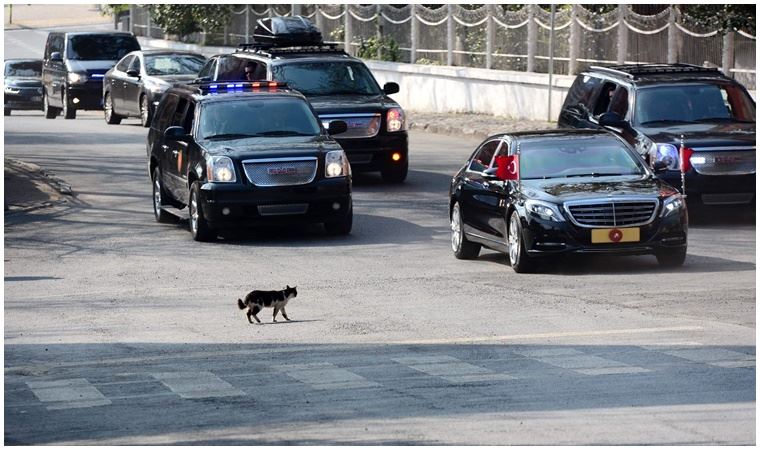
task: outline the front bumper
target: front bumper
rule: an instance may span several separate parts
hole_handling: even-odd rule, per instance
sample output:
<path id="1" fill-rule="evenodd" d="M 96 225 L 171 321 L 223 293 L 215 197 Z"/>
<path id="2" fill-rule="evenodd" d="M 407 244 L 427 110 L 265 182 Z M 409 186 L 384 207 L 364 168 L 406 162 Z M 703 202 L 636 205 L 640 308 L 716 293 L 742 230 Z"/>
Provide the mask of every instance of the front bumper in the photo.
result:
<path id="1" fill-rule="evenodd" d="M 264 188 L 238 184 L 205 183 L 201 186 L 200 195 L 201 208 L 206 219 L 213 228 L 220 228 L 274 224 L 301 224 L 337 221 L 352 214 L 351 189 L 350 178 L 343 177 L 322 180 L 303 186 L 285 186 Z"/>
<path id="2" fill-rule="evenodd" d="M 14 94 L 6 92 L 4 95 L 4 106 L 6 109 L 17 110 L 42 110 L 43 106 L 41 88 L 35 88 L 33 89 L 18 89 L 21 91 L 17 94 Z"/>
<path id="3" fill-rule="evenodd" d="M 686 193 L 688 202 L 697 201 L 707 205 L 730 205 L 753 204 L 755 200 L 756 186 L 756 174 L 736 175 L 702 175 L 691 169 L 685 176 Z M 677 171 L 668 171 L 659 177 L 680 191 L 682 187 L 681 173 Z"/>
<path id="4" fill-rule="evenodd" d="M 379 171 L 388 166 L 408 164 L 408 134 L 404 131 L 392 133 L 381 133 L 371 138 L 362 138 L 340 139 L 339 135 L 334 136 L 345 152 L 348 157 L 352 170 L 356 172 L 364 172 Z M 392 157 L 394 153 L 399 153 L 400 159 L 394 161 Z"/>
<path id="5" fill-rule="evenodd" d="M 89 81 L 83 84 L 69 85 L 67 89 L 69 100 L 74 108 L 78 110 L 99 110 L 103 109 L 102 96 L 103 94 L 102 81 Z"/>

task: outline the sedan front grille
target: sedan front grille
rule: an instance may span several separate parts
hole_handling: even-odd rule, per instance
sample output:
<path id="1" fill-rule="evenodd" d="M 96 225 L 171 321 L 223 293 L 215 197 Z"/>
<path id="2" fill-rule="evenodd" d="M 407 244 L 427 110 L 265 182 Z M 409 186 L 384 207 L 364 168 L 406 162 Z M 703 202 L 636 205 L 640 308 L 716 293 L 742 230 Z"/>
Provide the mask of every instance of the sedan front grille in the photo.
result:
<path id="1" fill-rule="evenodd" d="M 308 184 L 313 181 L 316 175 L 318 163 L 316 157 L 301 157 L 297 158 L 282 158 L 264 159 L 246 160 L 242 162 L 246 176 L 251 183 L 257 186 L 263 187 L 280 186 L 288 186 Z"/>
<path id="2" fill-rule="evenodd" d="M 573 222 L 580 227 L 594 228 L 640 226 L 650 223 L 656 214 L 658 201 L 650 199 L 641 199 L 637 200 L 627 199 L 606 199 L 601 200 L 570 202 L 565 203 L 565 208 Z"/>

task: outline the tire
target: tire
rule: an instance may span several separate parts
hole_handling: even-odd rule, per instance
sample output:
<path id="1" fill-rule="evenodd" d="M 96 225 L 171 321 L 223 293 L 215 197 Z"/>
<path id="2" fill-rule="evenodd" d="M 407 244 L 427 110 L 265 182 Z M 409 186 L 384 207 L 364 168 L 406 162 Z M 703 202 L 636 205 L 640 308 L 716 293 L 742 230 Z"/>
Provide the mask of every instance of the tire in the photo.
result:
<path id="1" fill-rule="evenodd" d="M 140 113 L 141 123 L 143 127 L 149 127 L 152 119 L 153 113 L 150 107 L 147 95 L 143 94 L 140 98 Z"/>
<path id="2" fill-rule="evenodd" d="M 76 108 L 70 104 L 66 88 L 64 87 L 62 99 L 62 104 L 63 106 L 62 111 L 65 119 L 76 119 Z"/>
<path id="3" fill-rule="evenodd" d="M 352 229 L 353 210 L 352 203 L 346 216 L 337 221 L 325 222 L 324 225 L 327 234 L 332 235 L 349 235 Z"/>
<path id="4" fill-rule="evenodd" d="M 667 251 L 661 251 L 656 254 L 657 262 L 658 260 L 659 265 L 663 267 L 674 268 L 683 266 L 686 257 L 687 251 L 686 247 L 685 247 Z"/>
<path id="5" fill-rule="evenodd" d="M 194 182 L 191 188 L 190 195 L 189 209 L 190 217 L 190 229 L 192 236 L 195 241 L 204 242 L 212 240 L 215 238 L 215 233 L 206 220 L 199 200 L 200 184 L 199 182 Z"/>
<path id="6" fill-rule="evenodd" d="M 405 161 L 402 165 L 387 164 L 381 171 L 381 175 L 384 181 L 388 183 L 400 183 L 404 182 L 407 177 L 408 173 L 408 161 Z"/>
<path id="7" fill-rule="evenodd" d="M 43 111 L 46 119 L 55 119 L 60 113 L 60 109 L 49 105 L 49 98 L 47 94 L 43 92 Z"/>
<path id="8" fill-rule="evenodd" d="M 528 273 L 533 271 L 536 263 L 528 257 L 525 247 L 523 237 L 521 221 L 518 213 L 514 210 L 510 217 L 508 229 L 508 238 L 507 240 L 508 252 L 511 268 L 517 273 Z"/>
<path id="9" fill-rule="evenodd" d="M 4 115 L 7 116 L 11 116 L 11 111 L 13 110 L 6 108 L 4 110 Z"/>
<path id="10" fill-rule="evenodd" d="M 176 221 L 175 216 L 168 213 L 160 207 L 167 204 L 167 196 L 161 181 L 159 168 L 154 168 L 152 179 L 153 191 L 153 206 L 154 216 L 157 222 L 162 223 L 171 223 Z"/>
<path id="11" fill-rule="evenodd" d="M 122 117 L 114 113 L 113 108 L 113 101 L 110 92 L 106 92 L 104 99 L 104 116 L 106 123 L 111 124 L 118 124 L 122 121 Z"/>
<path id="12" fill-rule="evenodd" d="M 475 258 L 478 256 L 482 245 L 468 241 L 463 229 L 463 221 L 459 204 L 458 202 L 453 205 L 451 216 L 451 245 L 454 256 L 458 259 L 466 260 Z"/>

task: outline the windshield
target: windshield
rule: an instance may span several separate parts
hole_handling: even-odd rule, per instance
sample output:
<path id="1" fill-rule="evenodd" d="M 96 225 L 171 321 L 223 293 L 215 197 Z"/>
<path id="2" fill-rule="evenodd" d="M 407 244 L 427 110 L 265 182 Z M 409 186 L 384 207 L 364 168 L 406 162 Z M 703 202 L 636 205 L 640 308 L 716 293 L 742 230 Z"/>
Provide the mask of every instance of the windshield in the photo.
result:
<path id="1" fill-rule="evenodd" d="M 645 126 L 650 125 L 654 126 L 669 122 L 686 123 L 717 121 L 728 121 L 755 122 L 755 107 L 751 99 L 739 86 L 730 84 L 692 84 L 682 85 L 661 86 L 642 89 L 637 93 L 634 119 L 639 124 Z"/>
<path id="2" fill-rule="evenodd" d="M 198 56 L 174 54 L 164 54 L 160 55 L 145 55 L 145 66 L 147 74 L 152 76 L 175 75 L 194 75 L 198 73 L 205 62 L 203 58 Z"/>
<path id="3" fill-rule="evenodd" d="M 601 140 L 593 138 L 587 139 L 577 137 L 572 140 L 563 140 L 536 142 L 525 142 L 520 144 L 520 175 L 522 179 L 532 179 L 595 176 L 642 175 L 646 172 L 639 159 L 628 149 L 620 143 L 605 139 Z"/>
<path id="4" fill-rule="evenodd" d="M 207 103 L 201 111 L 199 132 L 202 139 L 239 139 L 249 137 L 315 136 L 320 134 L 321 129 L 317 120 L 307 102 L 300 98 L 274 98 L 264 99 L 259 97 L 246 99 Z"/>
<path id="5" fill-rule="evenodd" d="M 108 35 L 76 35 L 71 36 L 67 50 L 67 58 L 77 60 L 118 60 L 131 51 L 140 50 L 140 47 L 137 41 L 133 36 Z"/>
<path id="6" fill-rule="evenodd" d="M 375 95 L 381 92 L 371 73 L 363 63 L 346 61 L 332 61 L 330 62 L 308 62 L 277 65 L 272 67 L 273 80 L 288 82 L 289 86 L 308 96 L 337 95 L 346 94 Z"/>
<path id="7" fill-rule="evenodd" d="M 4 71 L 4 76 L 9 77 L 41 77 L 42 61 L 29 61 L 7 62 Z"/>

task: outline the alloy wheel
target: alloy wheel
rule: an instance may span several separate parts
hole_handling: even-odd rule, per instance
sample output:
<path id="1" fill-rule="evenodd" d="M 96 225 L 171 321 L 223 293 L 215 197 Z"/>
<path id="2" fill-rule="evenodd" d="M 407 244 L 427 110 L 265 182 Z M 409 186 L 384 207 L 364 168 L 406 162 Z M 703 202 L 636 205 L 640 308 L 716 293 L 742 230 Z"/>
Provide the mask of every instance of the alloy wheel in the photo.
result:
<path id="1" fill-rule="evenodd" d="M 451 243 L 452 249 L 455 253 L 460 248 L 462 240 L 462 233 L 460 217 L 459 204 L 455 204 L 452 212 L 451 225 Z"/>
<path id="2" fill-rule="evenodd" d="M 517 215 L 513 214 L 510 220 L 509 230 L 508 235 L 508 244 L 509 256 L 511 265 L 515 265 L 519 259 L 520 255 L 520 246 L 519 225 Z"/>

